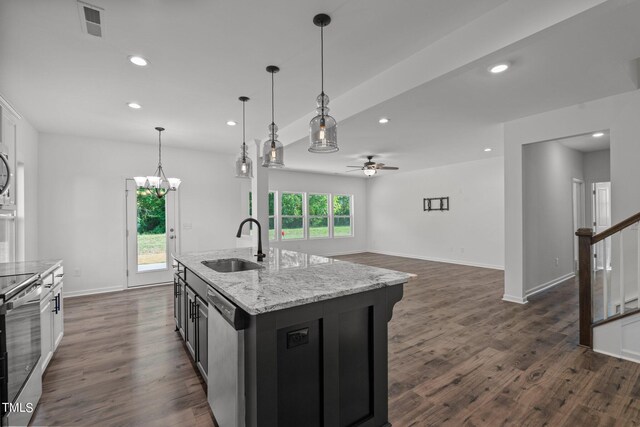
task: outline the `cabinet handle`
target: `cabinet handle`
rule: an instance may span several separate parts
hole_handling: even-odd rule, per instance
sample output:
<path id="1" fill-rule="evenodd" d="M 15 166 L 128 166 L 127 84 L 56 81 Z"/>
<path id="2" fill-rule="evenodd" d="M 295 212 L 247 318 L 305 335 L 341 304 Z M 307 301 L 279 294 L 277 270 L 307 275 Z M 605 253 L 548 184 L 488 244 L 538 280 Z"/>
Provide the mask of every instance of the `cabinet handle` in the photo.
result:
<path id="1" fill-rule="evenodd" d="M 60 273 L 62 274 L 58 274 L 54 277 L 61 278 L 64 276 L 64 273 Z"/>

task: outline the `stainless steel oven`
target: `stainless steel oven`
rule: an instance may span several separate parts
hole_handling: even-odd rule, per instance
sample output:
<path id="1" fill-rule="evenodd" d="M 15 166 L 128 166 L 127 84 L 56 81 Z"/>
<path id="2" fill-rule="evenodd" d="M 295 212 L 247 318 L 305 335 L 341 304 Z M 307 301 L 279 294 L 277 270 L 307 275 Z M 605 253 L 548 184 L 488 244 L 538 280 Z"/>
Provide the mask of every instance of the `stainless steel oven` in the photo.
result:
<path id="1" fill-rule="evenodd" d="M 16 286 L 5 295 L 4 303 L 0 308 L 0 363 L 2 406 L 2 425 L 6 424 L 8 404 L 15 404 L 18 397 L 25 387 L 32 374 L 37 375 L 41 374 L 38 368 L 41 351 L 40 296 L 42 291 L 41 282 L 38 275 L 24 275 L 11 278 L 4 277 L 0 278 L 0 288 L 4 284 L 3 281 L 12 280 Z"/>

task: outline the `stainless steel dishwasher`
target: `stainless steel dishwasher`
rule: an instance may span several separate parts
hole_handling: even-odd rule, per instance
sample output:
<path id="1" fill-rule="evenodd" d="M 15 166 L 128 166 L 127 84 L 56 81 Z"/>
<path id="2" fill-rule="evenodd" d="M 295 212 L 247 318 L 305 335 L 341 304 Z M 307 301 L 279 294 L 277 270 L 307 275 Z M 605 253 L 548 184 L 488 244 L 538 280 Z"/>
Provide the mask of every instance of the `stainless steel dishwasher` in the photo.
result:
<path id="1" fill-rule="evenodd" d="M 208 401 L 219 427 L 245 427 L 244 361 L 244 330 L 247 324 L 248 316 L 243 310 L 236 306 L 209 285 L 208 290 L 209 313 L 208 322 Z"/>

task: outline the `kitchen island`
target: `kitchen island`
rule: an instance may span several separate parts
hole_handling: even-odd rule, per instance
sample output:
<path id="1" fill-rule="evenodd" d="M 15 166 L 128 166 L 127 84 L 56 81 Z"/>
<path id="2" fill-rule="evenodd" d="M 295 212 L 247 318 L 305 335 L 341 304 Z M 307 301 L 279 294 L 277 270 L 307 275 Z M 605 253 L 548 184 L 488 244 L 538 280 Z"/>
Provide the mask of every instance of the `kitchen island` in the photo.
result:
<path id="1" fill-rule="evenodd" d="M 351 263 L 303 253 L 271 248 L 264 261 L 256 262 L 253 248 L 240 248 L 177 256 L 177 292 L 192 292 L 196 305 L 176 297 L 177 309 L 176 326 L 196 324 L 197 300 L 208 305 L 207 363 L 209 399 L 214 415 L 221 426 L 387 426 L 388 401 L 387 380 L 387 324 L 392 317 L 393 307 L 402 297 L 403 285 L 410 278 L 410 274 Z M 226 268 L 256 268 L 248 271 L 219 272 L 209 267 L 224 264 L 218 260 L 237 260 L 226 264 Z M 238 266 L 237 259 L 255 263 Z"/>

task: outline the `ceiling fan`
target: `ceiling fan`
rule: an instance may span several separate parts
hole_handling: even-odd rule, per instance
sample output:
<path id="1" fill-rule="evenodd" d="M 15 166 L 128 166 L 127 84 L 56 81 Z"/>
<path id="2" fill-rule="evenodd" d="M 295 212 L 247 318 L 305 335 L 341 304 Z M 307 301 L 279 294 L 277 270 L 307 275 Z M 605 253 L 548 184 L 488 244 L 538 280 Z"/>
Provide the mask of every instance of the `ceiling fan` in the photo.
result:
<path id="1" fill-rule="evenodd" d="M 368 161 L 362 166 L 346 166 L 349 168 L 358 168 L 347 172 L 352 172 L 362 170 L 366 176 L 372 176 L 376 174 L 378 170 L 398 170 L 398 167 L 386 166 L 382 163 L 378 163 L 373 161 L 373 155 L 367 156 Z"/>

